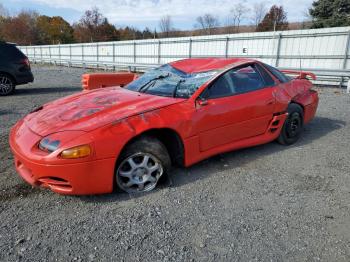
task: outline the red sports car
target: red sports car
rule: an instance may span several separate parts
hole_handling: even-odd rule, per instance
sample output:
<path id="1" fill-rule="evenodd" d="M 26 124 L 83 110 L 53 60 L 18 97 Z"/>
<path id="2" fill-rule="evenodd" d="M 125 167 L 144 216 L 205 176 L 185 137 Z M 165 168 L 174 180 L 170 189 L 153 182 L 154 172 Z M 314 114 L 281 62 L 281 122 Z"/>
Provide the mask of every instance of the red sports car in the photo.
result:
<path id="1" fill-rule="evenodd" d="M 49 103 L 36 109 L 21 120 L 12 129 L 10 135 L 10 144 L 14 155 L 16 169 L 23 179 L 32 185 L 46 187 L 57 193 L 80 195 L 112 192 L 115 186 L 129 193 L 148 191 L 155 188 L 160 178 L 175 164 L 187 166 L 219 153 L 257 145 L 276 140 L 282 144 L 288 145 L 298 141 L 304 125 L 314 117 L 318 103 L 318 93 L 312 89 L 312 84 L 306 77 L 314 77 L 313 73 L 288 71 L 288 74 L 298 74 L 294 79 L 275 68 L 257 61 L 248 59 L 237 59 L 201 58 L 199 59 L 187 59 L 170 63 L 148 72 L 136 79 L 122 86 L 107 87 L 81 92 Z"/>

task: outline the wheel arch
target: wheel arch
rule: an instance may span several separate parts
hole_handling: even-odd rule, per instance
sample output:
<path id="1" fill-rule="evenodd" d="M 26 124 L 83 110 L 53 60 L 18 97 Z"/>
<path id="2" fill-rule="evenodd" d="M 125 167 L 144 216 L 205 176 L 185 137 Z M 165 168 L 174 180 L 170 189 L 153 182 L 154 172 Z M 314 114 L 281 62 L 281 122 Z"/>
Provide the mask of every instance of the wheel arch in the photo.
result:
<path id="1" fill-rule="evenodd" d="M 117 160 L 117 163 L 120 162 L 120 157 L 126 148 L 135 141 L 142 138 L 147 137 L 152 137 L 157 139 L 164 144 L 168 152 L 171 159 L 173 165 L 177 165 L 182 166 L 184 165 L 184 159 L 185 151 L 183 141 L 181 137 L 178 132 L 173 129 L 169 128 L 154 128 L 143 131 L 132 138 L 124 144 Z"/>
<path id="2" fill-rule="evenodd" d="M 10 77 L 13 81 L 16 86 L 17 84 L 17 83 L 16 79 L 13 75 L 8 72 L 1 70 L 0 69 L 0 74 L 6 75 L 6 76 Z"/>
<path id="3" fill-rule="evenodd" d="M 302 109 L 303 114 L 302 115 L 302 119 L 304 123 L 304 120 L 305 108 L 303 104 L 299 102 L 295 99 L 292 99 L 288 105 L 289 107 L 291 104 L 295 104 L 301 107 Z"/>

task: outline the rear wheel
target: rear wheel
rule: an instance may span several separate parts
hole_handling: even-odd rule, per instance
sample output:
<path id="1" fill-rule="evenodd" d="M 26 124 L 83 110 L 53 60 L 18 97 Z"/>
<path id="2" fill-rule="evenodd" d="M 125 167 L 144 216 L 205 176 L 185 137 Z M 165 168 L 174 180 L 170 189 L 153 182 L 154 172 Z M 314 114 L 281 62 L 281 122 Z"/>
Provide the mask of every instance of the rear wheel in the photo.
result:
<path id="1" fill-rule="evenodd" d="M 0 73 L 0 96 L 3 96 L 12 94 L 15 88 L 15 83 L 13 79 L 9 76 L 5 74 Z"/>
<path id="2" fill-rule="evenodd" d="M 288 117 L 285 122 L 282 129 L 280 134 L 277 140 L 280 144 L 286 145 L 290 145 L 296 142 L 300 137 L 302 132 L 303 126 L 303 109 L 297 104 L 292 103 L 288 107 Z"/>
<path id="3" fill-rule="evenodd" d="M 157 185 L 160 179 L 165 173 L 169 171 L 171 165 L 171 161 L 166 147 L 158 140 L 152 137 L 144 137 L 135 141 L 129 145 L 127 147 L 121 155 L 120 160 L 117 164 L 116 175 L 116 182 L 118 187 L 122 190 L 129 193 L 139 193 L 153 190 Z"/>

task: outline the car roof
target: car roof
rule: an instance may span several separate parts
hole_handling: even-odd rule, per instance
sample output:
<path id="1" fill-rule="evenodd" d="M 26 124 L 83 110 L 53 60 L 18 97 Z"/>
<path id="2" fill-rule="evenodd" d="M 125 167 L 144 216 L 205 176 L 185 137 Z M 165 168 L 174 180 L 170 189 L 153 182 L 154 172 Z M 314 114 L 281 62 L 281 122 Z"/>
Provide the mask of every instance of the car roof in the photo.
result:
<path id="1" fill-rule="evenodd" d="M 0 41 L 0 45 L 17 45 L 14 43 L 2 41 Z"/>
<path id="2" fill-rule="evenodd" d="M 173 62 L 170 63 L 170 65 L 179 70 L 189 74 L 192 73 L 197 73 L 209 71 L 223 69 L 229 66 L 239 65 L 239 64 L 251 62 L 255 62 L 255 60 L 244 58 L 188 58 L 190 59 L 185 59 Z"/>

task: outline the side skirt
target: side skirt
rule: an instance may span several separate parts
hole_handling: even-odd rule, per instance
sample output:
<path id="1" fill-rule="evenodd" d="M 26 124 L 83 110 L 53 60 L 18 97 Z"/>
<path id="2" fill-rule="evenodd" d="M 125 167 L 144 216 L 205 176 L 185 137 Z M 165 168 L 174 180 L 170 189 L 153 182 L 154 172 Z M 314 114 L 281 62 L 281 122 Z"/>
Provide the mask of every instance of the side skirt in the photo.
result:
<path id="1" fill-rule="evenodd" d="M 185 165 L 186 167 L 194 164 L 200 161 L 215 155 L 222 153 L 236 150 L 263 144 L 270 142 L 274 140 L 278 137 L 280 133 L 284 123 L 289 113 L 284 113 L 277 115 L 273 116 L 272 120 L 271 120 L 265 133 L 261 135 L 248 138 L 230 143 L 222 145 L 218 147 L 212 148 L 206 151 L 201 152 L 199 146 L 199 137 L 197 136 L 192 137 L 185 140 Z"/>

